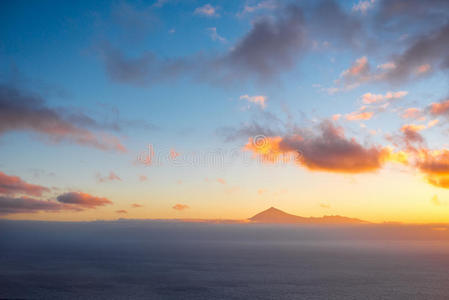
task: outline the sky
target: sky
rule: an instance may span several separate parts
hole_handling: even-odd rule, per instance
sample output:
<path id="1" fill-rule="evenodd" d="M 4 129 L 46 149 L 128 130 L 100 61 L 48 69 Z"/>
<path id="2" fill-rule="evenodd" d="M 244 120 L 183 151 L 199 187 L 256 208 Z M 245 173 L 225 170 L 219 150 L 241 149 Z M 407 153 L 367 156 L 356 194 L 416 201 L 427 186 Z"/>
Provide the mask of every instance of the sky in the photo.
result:
<path id="1" fill-rule="evenodd" d="M 449 71 L 449 0 L 274 1 L 234 1 L 158 0 L 154 1 L 1 1 L 0 10 L 0 218 L 39 220 L 77 221 L 150 218 L 155 219 L 245 219 L 272 206 L 300 216 L 342 215 L 377 222 L 438 223 L 449 222 Z"/>

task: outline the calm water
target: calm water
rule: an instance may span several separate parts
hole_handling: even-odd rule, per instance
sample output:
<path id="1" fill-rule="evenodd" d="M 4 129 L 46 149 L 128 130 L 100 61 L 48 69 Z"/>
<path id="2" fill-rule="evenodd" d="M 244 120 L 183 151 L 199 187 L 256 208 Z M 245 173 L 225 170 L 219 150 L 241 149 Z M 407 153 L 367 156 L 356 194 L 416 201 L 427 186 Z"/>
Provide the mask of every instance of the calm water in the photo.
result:
<path id="1" fill-rule="evenodd" d="M 18 222 L 0 221 L 0 298 L 98 298 L 111 299 L 134 298 L 157 299 L 449 299 L 449 231 L 422 226 L 411 227 L 389 226 L 341 227 L 336 228 L 307 226 L 225 225 L 124 221 L 114 222 L 74 223 Z"/>

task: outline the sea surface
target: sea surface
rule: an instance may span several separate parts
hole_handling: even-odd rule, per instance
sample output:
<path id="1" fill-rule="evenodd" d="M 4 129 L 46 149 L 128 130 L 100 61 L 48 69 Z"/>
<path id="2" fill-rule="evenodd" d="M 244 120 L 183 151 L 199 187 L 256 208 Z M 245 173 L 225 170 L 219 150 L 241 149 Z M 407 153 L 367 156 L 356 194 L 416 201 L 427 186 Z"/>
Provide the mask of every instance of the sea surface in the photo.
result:
<path id="1" fill-rule="evenodd" d="M 173 222 L 129 221 L 70 223 L 16 221 L 0 221 L 0 298 L 63 299 L 431 299 L 449 299 L 449 230 L 445 227 L 382 225 L 348 226 L 296 226 L 249 224 L 204 224 Z"/>

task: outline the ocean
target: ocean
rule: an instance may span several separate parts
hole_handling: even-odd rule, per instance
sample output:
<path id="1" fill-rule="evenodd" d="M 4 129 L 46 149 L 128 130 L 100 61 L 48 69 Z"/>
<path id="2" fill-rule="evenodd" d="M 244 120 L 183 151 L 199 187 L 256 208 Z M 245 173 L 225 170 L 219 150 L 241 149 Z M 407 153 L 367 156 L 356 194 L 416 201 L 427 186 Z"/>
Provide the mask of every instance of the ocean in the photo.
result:
<path id="1" fill-rule="evenodd" d="M 0 224 L 0 298 L 57 299 L 426 299 L 449 299 L 449 230 L 445 227 L 385 225 L 343 226 L 235 224 L 213 224 L 127 220 L 105 222 L 65 223 L 2 220 Z"/>

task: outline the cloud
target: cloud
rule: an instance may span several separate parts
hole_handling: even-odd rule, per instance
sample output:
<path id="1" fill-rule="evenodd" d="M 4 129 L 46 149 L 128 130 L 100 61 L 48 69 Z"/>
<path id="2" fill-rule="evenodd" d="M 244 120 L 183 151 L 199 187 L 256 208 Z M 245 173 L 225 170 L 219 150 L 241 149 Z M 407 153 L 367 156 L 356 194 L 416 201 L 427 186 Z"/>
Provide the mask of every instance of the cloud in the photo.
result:
<path id="1" fill-rule="evenodd" d="M 361 39 L 367 37 L 363 34 L 363 25 L 360 20 L 360 19 L 347 13 L 340 5 L 337 1 L 331 0 L 325 0 L 321 1 L 313 1 L 319 5 L 312 7 L 312 11 L 307 11 L 307 15 L 309 15 L 308 24 L 308 30 L 311 36 L 318 36 L 325 39 L 335 45 L 339 45 L 345 49 L 349 46 L 357 49 L 364 44 L 369 44 L 366 42 L 361 42 Z"/>
<path id="2" fill-rule="evenodd" d="M 264 17 L 256 20 L 251 29 L 233 48 L 229 53 L 222 58 L 217 60 L 218 65 L 228 69 L 222 74 L 223 80 L 228 80 L 233 77 L 244 78 L 254 74 L 259 80 L 265 80 L 270 79 L 281 71 L 292 69 L 296 64 L 298 57 L 302 54 L 305 44 L 305 35 L 304 20 L 302 12 L 300 8 L 293 5 L 289 5 L 282 10 L 273 18 Z"/>
<path id="3" fill-rule="evenodd" d="M 373 117 L 374 113 L 372 112 L 368 112 L 361 110 L 347 114 L 345 118 L 349 121 L 369 120 Z"/>
<path id="4" fill-rule="evenodd" d="M 421 110 L 418 108 L 407 108 L 403 113 L 401 117 L 405 119 L 416 119 L 421 117 Z"/>
<path id="5" fill-rule="evenodd" d="M 127 211 L 122 209 L 123 210 L 116 210 L 115 212 L 119 214 L 127 214 L 128 212 Z"/>
<path id="6" fill-rule="evenodd" d="M 266 1 L 261 1 L 254 5 L 245 5 L 242 11 L 243 12 L 238 13 L 238 16 L 242 16 L 246 14 L 252 13 L 256 13 L 257 11 L 264 10 L 272 10 L 277 8 L 279 6 L 278 5 L 275 1 L 271 0 L 264 0 Z"/>
<path id="7" fill-rule="evenodd" d="M 14 214 L 23 213 L 35 213 L 43 211 L 51 211 L 56 212 L 65 209 L 72 209 L 76 210 L 76 208 L 67 207 L 60 203 L 54 201 L 42 200 L 32 198 L 24 197 L 17 197 L 0 196 L 0 215 Z"/>
<path id="8" fill-rule="evenodd" d="M 422 143 L 424 142 L 424 138 L 422 136 L 419 132 L 427 127 L 423 125 L 419 125 L 409 124 L 401 127 L 401 130 L 404 136 L 404 139 L 407 144 L 416 142 L 417 143 Z"/>
<path id="9" fill-rule="evenodd" d="M 146 86 L 153 83 L 175 78 L 192 71 L 193 62 L 182 58 L 164 59 L 149 51 L 147 51 L 137 57 L 129 56 L 109 43 L 103 42 L 98 48 L 98 52 L 105 65 L 106 71 L 108 76 L 112 81 L 140 86 Z"/>
<path id="10" fill-rule="evenodd" d="M 98 182 L 102 182 L 117 181 L 122 181 L 122 179 L 115 173 L 111 171 L 110 172 L 108 176 L 103 176 L 100 174 L 98 174 L 96 175 L 97 179 Z"/>
<path id="11" fill-rule="evenodd" d="M 379 65 L 377 69 L 372 69 L 366 56 L 357 59 L 349 69 L 342 72 L 341 76 L 337 81 L 338 84 L 343 84 L 345 90 L 349 90 L 363 83 L 372 82 L 385 82 L 389 84 L 399 84 L 418 79 L 437 70 L 449 70 L 449 55 L 446 50 L 449 48 L 449 23 L 432 31 L 433 32 L 423 34 L 420 36 L 413 38 L 411 43 L 407 46 L 403 52 L 392 55 L 390 61 L 387 63 Z"/>
<path id="12" fill-rule="evenodd" d="M 144 175 L 140 175 L 139 178 L 140 181 L 143 182 L 148 180 L 148 177 Z"/>
<path id="13" fill-rule="evenodd" d="M 226 180 L 222 178 L 217 178 L 217 182 L 224 185 L 226 184 Z"/>
<path id="14" fill-rule="evenodd" d="M 209 31 L 210 36 L 213 41 L 218 41 L 224 43 L 228 42 L 227 41 L 226 38 L 223 37 L 218 34 L 216 27 L 209 27 L 211 28 L 207 28 L 208 33 Z"/>
<path id="15" fill-rule="evenodd" d="M 430 113 L 435 116 L 445 115 L 449 116 L 449 99 L 447 99 L 440 102 L 432 103 L 429 108 Z"/>
<path id="16" fill-rule="evenodd" d="M 184 204 L 175 204 L 172 208 L 175 210 L 182 211 L 189 208 L 189 206 Z"/>
<path id="17" fill-rule="evenodd" d="M 80 192 L 68 192 L 57 197 L 57 201 L 61 203 L 73 205 L 83 208 L 95 208 L 99 206 L 103 206 L 113 204 L 111 201 L 106 198 L 93 196 L 89 194 Z"/>
<path id="18" fill-rule="evenodd" d="M 417 0 L 397 0 L 393 1 L 387 0 L 379 0 L 379 11 L 377 15 L 377 27 L 384 26 L 389 32 L 404 30 L 404 28 L 412 28 L 416 26 L 421 29 L 426 29 L 441 25 L 447 22 L 449 15 L 449 5 L 448 1 L 442 0 L 429 0 L 425 1 Z"/>
<path id="19" fill-rule="evenodd" d="M 0 194 L 5 195 L 14 195 L 19 194 L 33 196 L 41 196 L 42 194 L 50 191 L 51 190 L 43 186 L 36 185 L 25 182 L 20 177 L 16 176 L 11 176 L 4 173 L 0 171 Z"/>
<path id="20" fill-rule="evenodd" d="M 132 56 L 107 42 L 102 43 L 97 47 L 99 56 L 104 62 L 107 74 L 112 81 L 140 86 L 147 86 L 154 83 L 168 80 L 172 81 L 188 74 L 196 80 L 217 84 L 226 84 L 255 79 L 261 82 L 272 80 L 284 71 L 293 69 L 299 57 L 305 52 L 306 44 L 304 18 L 301 10 L 298 6 L 288 5 L 276 12 L 274 16 L 258 18 L 252 25 L 250 31 L 239 40 L 228 52 L 210 56 L 201 53 L 179 58 L 163 58 L 150 51 L 146 51 L 137 56 Z M 208 30 L 213 34 L 216 30 Z"/>
<path id="21" fill-rule="evenodd" d="M 297 153 L 296 162 L 300 165 L 310 170 L 341 173 L 359 173 L 376 171 L 381 168 L 385 161 L 392 159 L 391 154 L 389 149 L 375 146 L 367 147 L 360 144 L 354 139 L 349 139 L 345 137 L 343 129 L 335 126 L 329 121 L 325 121 L 320 125 L 318 130 L 308 135 L 298 134 L 293 136 L 279 137 L 270 137 L 258 144 L 251 139 L 245 146 L 244 149 L 250 151 L 259 156 L 266 157 L 266 161 L 273 162 L 285 153 Z"/>
<path id="22" fill-rule="evenodd" d="M 393 56 L 393 60 L 396 67 L 390 70 L 385 74 L 384 79 L 391 82 L 396 83 L 406 82 L 411 79 L 436 70 L 445 70 L 449 69 L 449 54 L 447 50 L 449 47 L 449 24 L 423 35 L 415 39 L 413 43 L 401 54 Z"/>
<path id="23" fill-rule="evenodd" d="M 251 103 L 254 103 L 258 105 L 263 109 L 266 107 L 266 103 L 267 97 L 262 95 L 252 96 L 246 94 L 241 96 L 240 95 L 240 100 L 246 100 Z"/>
<path id="24" fill-rule="evenodd" d="M 37 95 L 21 91 L 16 88 L 3 85 L 0 84 L 0 136 L 8 132 L 13 132 L 22 131 L 35 133 L 55 143 L 68 142 L 84 146 L 88 146 L 103 150 L 112 150 L 120 152 L 126 152 L 125 148 L 120 142 L 118 138 L 105 133 L 96 133 L 83 127 L 77 122 L 82 120 L 91 126 L 98 125 L 95 121 L 84 115 L 65 114 L 64 112 L 46 106 L 43 100 Z"/>
<path id="25" fill-rule="evenodd" d="M 132 204 L 132 207 L 135 208 L 139 208 L 143 207 L 143 205 L 136 203 Z"/>
<path id="26" fill-rule="evenodd" d="M 363 14 L 367 14 L 365 13 L 372 7 L 375 2 L 375 0 L 368 0 L 362 1 L 362 0 L 358 2 L 359 3 L 353 5 L 352 10 L 354 12 L 359 12 Z"/>
<path id="27" fill-rule="evenodd" d="M 217 17 L 219 16 L 218 11 L 217 13 L 218 8 L 213 6 L 210 4 L 206 4 L 202 6 L 195 9 L 194 14 L 206 16 L 211 17 Z"/>
<path id="28" fill-rule="evenodd" d="M 426 175 L 427 182 L 435 186 L 443 188 L 449 188 L 449 150 L 437 150 L 431 151 L 427 149 L 420 149 L 418 153 L 416 164 L 417 168 L 424 174 Z"/>
<path id="29" fill-rule="evenodd" d="M 406 96 L 409 93 L 406 91 L 398 91 L 396 92 L 387 92 L 385 95 L 379 94 L 365 93 L 362 97 L 362 99 L 365 104 L 369 104 L 381 102 L 385 100 L 398 99 Z"/>
<path id="30" fill-rule="evenodd" d="M 332 120 L 334 121 L 338 121 L 342 116 L 341 114 L 335 114 L 332 116 Z"/>

